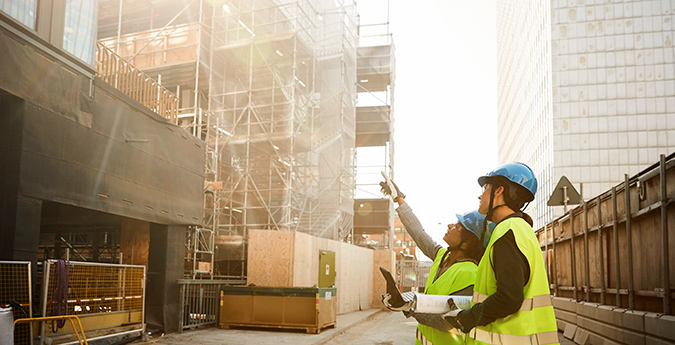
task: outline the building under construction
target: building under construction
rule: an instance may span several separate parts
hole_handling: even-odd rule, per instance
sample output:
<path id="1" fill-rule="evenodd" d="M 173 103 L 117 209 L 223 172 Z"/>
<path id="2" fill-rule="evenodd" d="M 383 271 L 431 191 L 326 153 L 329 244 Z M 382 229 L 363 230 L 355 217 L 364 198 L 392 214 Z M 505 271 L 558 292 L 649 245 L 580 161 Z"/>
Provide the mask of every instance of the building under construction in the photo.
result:
<path id="1" fill-rule="evenodd" d="M 125 334 L 142 333 L 147 323 L 171 333 L 186 324 L 213 323 L 213 311 L 192 312 L 198 303 L 191 302 L 190 290 L 181 288 L 180 278 L 219 277 L 231 284 L 246 282 L 247 239 L 250 230 L 281 230 L 285 234 L 310 234 L 312 238 L 350 242 L 361 233 L 382 232 L 393 238 L 393 206 L 388 199 L 355 200 L 357 150 L 380 146 L 387 156 L 377 169 L 392 175 L 393 42 L 386 26 L 360 26 L 355 1 L 214 1 L 194 0 L 152 1 L 104 0 L 67 2 L 27 1 L 23 8 L 2 7 L 0 45 L 4 53 L 0 73 L 0 106 L 3 110 L 3 143 L 0 147 L 2 205 L 0 222 L 3 239 L 0 271 L 23 271 L 20 284 L 0 288 L 2 301 L 25 293 L 18 303 L 28 311 L 23 315 L 80 315 L 89 337 L 112 327 Z M 340 290 L 345 312 L 369 303 L 370 294 L 351 287 Z M 40 338 L 58 342 L 74 340 L 74 333 L 44 330 Z M 52 293 L 67 284 L 70 295 L 57 297 Z M 352 257 L 373 257 L 369 250 Z M 376 100 L 358 107 L 366 96 Z M 61 260 L 73 261 L 64 267 Z"/>
<path id="2" fill-rule="evenodd" d="M 356 149 L 367 146 L 387 147 L 389 158 L 377 170 L 392 172 L 393 45 L 386 25 L 367 35 L 373 45 L 359 47 L 359 19 L 355 1 L 279 0 L 247 1 L 146 1 L 100 0 L 99 4 L 98 39 L 110 54 L 116 54 L 179 96 L 177 123 L 207 144 L 205 177 L 204 218 L 190 230 L 187 258 L 194 276 L 208 272 L 220 276 L 245 276 L 246 239 L 248 229 L 292 230 L 330 239 L 345 240 L 362 230 L 354 227 L 355 163 Z M 387 200 L 372 200 L 374 216 L 383 208 L 386 223 L 374 227 L 369 220 L 363 227 L 367 231 L 392 233 L 393 209 Z M 357 108 L 358 92 L 383 94 L 380 104 Z"/>

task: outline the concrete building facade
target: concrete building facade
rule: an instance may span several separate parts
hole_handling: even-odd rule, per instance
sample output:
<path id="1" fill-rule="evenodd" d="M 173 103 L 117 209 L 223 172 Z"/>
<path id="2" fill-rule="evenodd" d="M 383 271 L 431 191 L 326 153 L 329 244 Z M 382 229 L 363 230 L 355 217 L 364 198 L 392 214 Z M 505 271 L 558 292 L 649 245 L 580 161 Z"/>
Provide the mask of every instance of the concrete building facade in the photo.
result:
<path id="1" fill-rule="evenodd" d="M 579 191 L 583 183 L 583 196 L 587 199 L 603 192 L 624 179 L 624 174 L 634 175 L 659 159 L 659 154 L 669 154 L 675 150 L 675 77 L 673 71 L 673 13 L 675 1 L 612 1 L 578 0 L 574 1 L 497 1 L 498 56 L 499 162 L 522 161 L 533 168 L 539 181 L 537 197 L 528 210 L 535 220 L 535 226 L 542 226 L 563 212 L 562 207 L 549 207 L 545 204 L 560 178 L 565 175 Z"/>

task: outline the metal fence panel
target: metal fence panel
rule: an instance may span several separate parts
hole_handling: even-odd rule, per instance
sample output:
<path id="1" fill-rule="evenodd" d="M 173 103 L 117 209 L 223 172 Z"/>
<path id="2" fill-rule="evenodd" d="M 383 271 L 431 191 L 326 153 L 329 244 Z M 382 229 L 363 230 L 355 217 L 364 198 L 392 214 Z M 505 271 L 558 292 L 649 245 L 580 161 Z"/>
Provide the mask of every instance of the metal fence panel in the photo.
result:
<path id="1" fill-rule="evenodd" d="M 42 307 L 43 316 L 76 315 L 82 320 L 92 320 L 91 324 L 96 324 L 96 328 L 85 327 L 87 332 L 95 331 L 105 328 L 135 325 L 142 330 L 144 322 L 145 288 L 145 266 L 95 263 L 53 260 L 45 261 Z M 58 325 L 48 324 L 42 326 L 41 335 L 43 339 L 47 338 L 63 340 L 75 337 L 74 330 L 67 324 L 59 330 Z"/>
<path id="2" fill-rule="evenodd" d="M 186 279 L 178 281 L 180 288 L 181 304 L 184 308 L 181 310 L 179 330 L 181 331 L 217 323 L 219 314 L 220 300 L 220 291 L 223 286 L 243 285 L 247 282 L 244 280 L 197 280 Z"/>
<path id="3" fill-rule="evenodd" d="M 23 261 L 0 261 L 0 306 L 7 307 L 12 306 L 13 319 L 28 318 L 32 317 L 32 295 L 31 272 L 31 263 Z M 30 343 L 31 326 L 27 324 L 22 324 L 15 329 L 14 334 L 14 342 L 18 344 Z"/>
<path id="4" fill-rule="evenodd" d="M 413 291 L 424 292 L 425 286 L 432 262 L 413 260 L 397 260 L 397 282 L 402 291 L 402 292 Z"/>

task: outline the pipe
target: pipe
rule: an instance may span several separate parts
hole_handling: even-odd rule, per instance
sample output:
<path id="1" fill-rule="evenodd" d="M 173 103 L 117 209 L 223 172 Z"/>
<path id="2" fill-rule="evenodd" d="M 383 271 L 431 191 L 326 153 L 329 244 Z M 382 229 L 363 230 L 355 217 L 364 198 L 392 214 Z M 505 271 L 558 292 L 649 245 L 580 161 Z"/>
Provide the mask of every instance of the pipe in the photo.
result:
<path id="1" fill-rule="evenodd" d="M 633 269 L 632 246 L 632 240 L 631 225 L 632 213 L 630 203 L 630 191 L 629 178 L 628 174 L 624 174 L 625 180 L 625 203 L 626 225 L 626 239 L 627 245 L 628 267 L 628 297 L 629 309 L 634 310 L 635 306 L 634 300 Z"/>

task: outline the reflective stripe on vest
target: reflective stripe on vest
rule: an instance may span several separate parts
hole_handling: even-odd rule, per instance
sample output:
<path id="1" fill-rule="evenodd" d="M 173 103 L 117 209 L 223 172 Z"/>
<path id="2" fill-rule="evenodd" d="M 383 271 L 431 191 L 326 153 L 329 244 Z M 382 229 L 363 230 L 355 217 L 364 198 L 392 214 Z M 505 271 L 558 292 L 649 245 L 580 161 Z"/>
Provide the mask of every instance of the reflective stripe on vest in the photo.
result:
<path id="1" fill-rule="evenodd" d="M 520 218 L 510 218 L 499 223 L 494 230 L 487 248 L 479 264 L 477 280 L 474 286 L 474 294 L 472 300 L 472 305 L 485 301 L 488 297 L 496 292 L 497 280 L 492 266 L 494 250 L 493 245 L 508 232 L 512 231 L 517 248 L 527 260 L 530 267 L 530 277 L 523 289 L 524 299 L 519 311 L 483 326 L 478 326 L 469 333 L 469 337 L 473 342 L 467 339 L 467 343 L 508 345 L 525 344 L 543 345 L 548 344 L 558 344 L 557 325 L 550 295 L 550 290 L 539 243 L 530 226 Z"/>
<path id="2" fill-rule="evenodd" d="M 428 276 L 427 283 L 425 289 L 425 294 L 436 295 L 448 295 L 454 292 L 462 290 L 472 285 L 475 281 L 478 267 L 474 262 L 470 261 L 457 262 L 452 265 L 434 281 L 442 260 L 448 249 L 441 248 L 437 253 Z M 419 332 L 424 336 L 428 344 L 449 344 L 451 345 L 464 344 L 464 334 L 454 328 L 449 331 L 442 331 L 419 323 L 418 328 Z"/>
<path id="3" fill-rule="evenodd" d="M 559 343 L 558 332 L 554 331 L 538 333 L 530 335 L 519 335 L 503 334 L 485 331 L 485 330 L 475 328 L 470 331 L 469 336 L 478 341 L 489 344 L 500 345 L 538 345 L 557 344 Z"/>
<path id="4" fill-rule="evenodd" d="M 536 308 L 552 306 L 551 296 L 547 294 L 545 295 L 538 295 L 531 298 L 525 298 L 522 303 L 521 307 L 518 311 L 530 311 Z M 489 296 L 474 291 L 472 302 L 475 303 L 480 303 L 485 301 Z"/>

